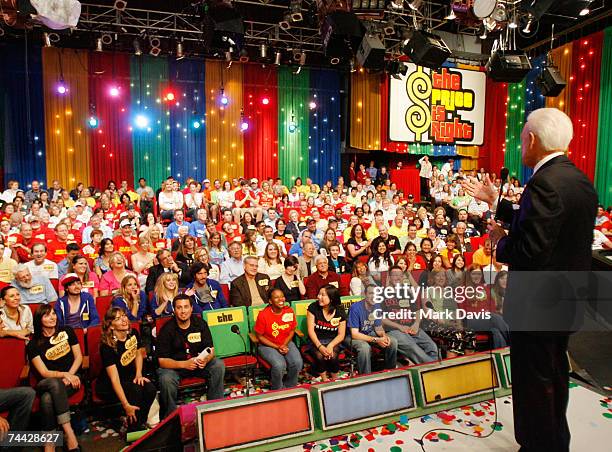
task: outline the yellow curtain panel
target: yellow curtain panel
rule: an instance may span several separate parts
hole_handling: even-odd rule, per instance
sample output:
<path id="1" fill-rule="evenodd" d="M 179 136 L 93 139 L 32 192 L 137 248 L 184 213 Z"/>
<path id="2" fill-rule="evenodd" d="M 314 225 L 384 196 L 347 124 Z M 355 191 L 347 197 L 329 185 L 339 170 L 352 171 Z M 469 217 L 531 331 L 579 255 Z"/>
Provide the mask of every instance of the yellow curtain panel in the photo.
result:
<path id="1" fill-rule="evenodd" d="M 368 150 L 380 149 L 381 126 L 380 122 L 381 106 L 381 91 L 380 87 L 381 83 L 380 76 L 375 74 L 369 74 L 362 70 L 352 73 L 351 89 L 350 122 L 350 143 L 351 147 Z"/>
<path id="2" fill-rule="evenodd" d="M 457 146 L 457 155 L 465 157 L 461 159 L 461 166 L 464 171 L 466 171 L 474 169 L 478 169 L 479 146 Z"/>
<path id="3" fill-rule="evenodd" d="M 58 178 L 63 187 L 75 187 L 79 181 L 89 186 L 90 161 L 88 133 L 96 132 L 87 128 L 87 120 L 90 115 L 88 100 L 88 51 L 47 47 L 43 49 L 43 80 L 46 144 L 46 167 L 48 182 Z M 62 94 L 58 92 L 58 86 L 61 82 L 66 88 L 66 92 Z"/>
<path id="4" fill-rule="evenodd" d="M 240 117 L 243 99 L 242 84 L 242 66 L 234 63 L 229 69 L 226 62 L 207 60 L 205 68 L 206 100 L 206 147 L 207 177 L 212 180 L 217 178 L 222 180 L 242 176 L 244 172 L 243 138 L 240 129 Z M 227 105 L 223 106 L 220 101 L 223 94 L 229 99 Z"/>
<path id="5" fill-rule="evenodd" d="M 571 88 L 570 78 L 572 75 L 572 43 L 568 43 L 558 48 L 554 49 L 551 53 L 552 60 L 559 69 L 562 76 L 568 84 L 558 97 L 546 97 L 546 107 L 554 107 L 559 109 L 569 115 L 570 113 L 570 102 L 572 89 Z"/>

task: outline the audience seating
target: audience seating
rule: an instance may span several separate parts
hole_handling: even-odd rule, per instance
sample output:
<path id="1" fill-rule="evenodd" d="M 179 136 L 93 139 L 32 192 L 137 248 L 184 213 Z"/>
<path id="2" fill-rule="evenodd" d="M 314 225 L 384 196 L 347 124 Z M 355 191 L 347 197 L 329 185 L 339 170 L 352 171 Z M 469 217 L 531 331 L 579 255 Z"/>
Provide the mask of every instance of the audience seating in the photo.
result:
<path id="1" fill-rule="evenodd" d="M 95 301 L 97 311 L 102 323 L 106 313 L 111 306 L 114 295 L 108 295 L 106 296 L 98 296 Z"/>
<path id="2" fill-rule="evenodd" d="M 24 340 L 10 337 L 0 339 L 0 355 L 5 363 L 0 374 L 0 388 L 4 389 L 19 386 L 27 378 L 26 355 L 25 349 L 26 345 Z"/>

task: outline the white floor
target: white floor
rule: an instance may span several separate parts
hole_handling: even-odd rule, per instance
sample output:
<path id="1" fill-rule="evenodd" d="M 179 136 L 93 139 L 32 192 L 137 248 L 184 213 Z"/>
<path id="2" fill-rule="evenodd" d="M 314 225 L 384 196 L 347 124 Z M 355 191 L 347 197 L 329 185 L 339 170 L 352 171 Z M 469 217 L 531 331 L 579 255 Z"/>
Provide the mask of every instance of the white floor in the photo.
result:
<path id="1" fill-rule="evenodd" d="M 512 418 L 512 402 L 510 396 L 497 399 L 498 427 L 493 434 L 485 438 L 477 438 L 476 435 L 485 436 L 490 432 L 495 419 L 495 408 L 493 403 L 485 402 L 445 412 L 413 419 L 399 418 L 393 424 L 301 446 L 284 449 L 290 451 L 334 452 L 344 450 L 373 452 L 386 451 L 396 452 L 405 451 L 422 451 L 421 446 L 417 442 L 424 434 L 428 433 L 423 442 L 425 451 L 468 451 L 472 452 L 511 451 L 519 450 L 514 438 Z M 612 399 L 604 397 L 581 386 L 573 385 L 570 389 L 570 401 L 568 409 L 568 417 L 572 436 L 571 451 L 580 452 L 609 452 L 612 448 Z M 446 428 L 467 432 L 470 436 L 462 435 L 456 432 L 440 431 L 430 432 L 430 430 Z"/>

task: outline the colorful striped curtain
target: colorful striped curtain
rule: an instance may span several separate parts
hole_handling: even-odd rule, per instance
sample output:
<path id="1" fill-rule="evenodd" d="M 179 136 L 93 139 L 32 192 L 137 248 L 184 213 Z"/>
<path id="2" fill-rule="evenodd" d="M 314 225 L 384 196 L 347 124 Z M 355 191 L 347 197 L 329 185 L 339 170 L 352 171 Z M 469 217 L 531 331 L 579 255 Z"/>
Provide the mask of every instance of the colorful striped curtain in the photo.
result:
<path id="1" fill-rule="evenodd" d="M 567 85 L 563 91 L 556 97 L 547 97 L 545 101 L 546 103 L 546 107 L 555 107 L 570 115 L 570 101 L 572 94 L 572 86 L 571 82 L 572 72 L 572 59 L 573 41 L 562 46 L 555 49 L 551 52 L 551 59 L 555 66 L 557 66 L 562 76 L 567 83 Z"/>
<path id="2" fill-rule="evenodd" d="M 206 158 L 207 176 L 212 180 L 217 178 L 223 180 L 242 176 L 244 172 L 244 164 L 243 137 L 240 128 L 240 116 L 243 98 L 243 67 L 239 64 L 234 64 L 228 68 L 226 62 L 207 60 L 206 65 L 206 109 L 207 113 Z M 222 89 L 229 101 L 226 106 L 221 105 Z"/>
<path id="3" fill-rule="evenodd" d="M 278 104 L 279 176 L 286 184 L 290 184 L 298 177 L 304 179 L 308 176 L 309 158 L 308 140 L 309 134 L 309 110 L 310 94 L 309 90 L 310 76 L 308 69 L 302 69 L 299 74 L 294 74 L 292 68 L 283 67 L 278 70 Z M 297 126 L 293 132 L 289 129 L 292 122 Z"/>
<path id="4" fill-rule="evenodd" d="M 508 90 L 508 95 L 509 99 L 508 103 L 506 127 L 506 142 L 504 160 L 504 164 L 509 170 L 510 176 L 522 178 L 521 133 L 524 123 L 524 119 L 525 109 L 524 105 L 525 97 L 525 80 L 521 81 L 523 82 L 510 84 Z M 496 172 L 496 169 L 492 169 Z"/>
<path id="5" fill-rule="evenodd" d="M 596 169 L 594 182 L 599 196 L 599 202 L 606 207 L 612 205 L 612 63 L 612 26 L 605 30 L 602 55 L 602 62 L 608 62 L 601 65 L 601 87 L 599 103 L 599 121 L 597 147 Z"/>
<path id="6" fill-rule="evenodd" d="M 89 115 L 88 92 L 88 51 L 46 47 L 42 49 L 43 63 L 43 86 L 45 119 L 46 171 L 48 180 L 58 179 L 64 188 L 73 187 L 79 182 L 90 185 L 90 152 L 86 121 Z M 62 79 L 68 89 L 64 95 L 57 93 L 57 87 Z"/>
<path id="7" fill-rule="evenodd" d="M 545 107 L 545 98 L 535 83 L 537 78 L 541 72 L 546 62 L 546 55 L 541 55 L 532 59 L 532 70 L 527 75 L 525 79 L 526 88 L 525 97 L 525 123 L 529 114 L 534 110 Z M 519 176 L 519 180 L 525 185 L 533 173 L 533 168 L 530 168 L 521 164 L 522 172 Z"/>

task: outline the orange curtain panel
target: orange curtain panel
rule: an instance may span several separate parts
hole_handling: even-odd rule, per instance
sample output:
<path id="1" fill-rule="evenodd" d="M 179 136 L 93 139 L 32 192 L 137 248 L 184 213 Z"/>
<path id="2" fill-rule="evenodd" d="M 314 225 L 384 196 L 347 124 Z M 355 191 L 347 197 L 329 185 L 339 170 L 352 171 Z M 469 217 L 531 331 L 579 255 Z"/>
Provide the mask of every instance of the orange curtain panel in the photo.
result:
<path id="1" fill-rule="evenodd" d="M 379 75 L 375 74 L 369 74 L 362 70 L 352 73 L 350 108 L 351 113 L 350 118 L 350 143 L 351 147 L 368 150 L 375 150 L 381 148 L 380 138 L 381 136 L 380 123 L 381 107 L 381 80 Z"/>

